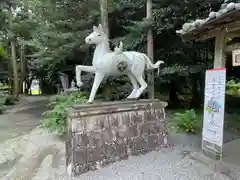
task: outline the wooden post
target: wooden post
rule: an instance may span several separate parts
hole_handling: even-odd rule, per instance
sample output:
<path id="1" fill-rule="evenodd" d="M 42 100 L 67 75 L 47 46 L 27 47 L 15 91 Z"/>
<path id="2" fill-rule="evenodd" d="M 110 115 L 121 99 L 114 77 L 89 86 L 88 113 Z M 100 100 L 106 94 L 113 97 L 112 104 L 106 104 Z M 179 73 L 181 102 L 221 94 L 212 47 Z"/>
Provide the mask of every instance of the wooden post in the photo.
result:
<path id="1" fill-rule="evenodd" d="M 154 59 L 153 52 L 153 37 L 152 28 L 150 27 L 148 31 L 147 40 L 147 52 L 148 56 L 153 63 L 153 57 Z M 148 97 L 152 99 L 156 98 L 155 97 L 154 92 L 154 71 L 150 71 L 152 72 L 149 72 L 148 77 Z M 147 10 L 146 8 L 147 14 L 147 20 L 151 22 L 151 26 L 152 24 L 152 0 L 147 0 Z"/>
<path id="2" fill-rule="evenodd" d="M 215 47 L 214 64 L 214 68 L 224 68 L 225 66 L 225 45 L 226 43 L 225 38 L 225 34 L 222 30 L 220 33 L 219 32 L 215 38 Z"/>

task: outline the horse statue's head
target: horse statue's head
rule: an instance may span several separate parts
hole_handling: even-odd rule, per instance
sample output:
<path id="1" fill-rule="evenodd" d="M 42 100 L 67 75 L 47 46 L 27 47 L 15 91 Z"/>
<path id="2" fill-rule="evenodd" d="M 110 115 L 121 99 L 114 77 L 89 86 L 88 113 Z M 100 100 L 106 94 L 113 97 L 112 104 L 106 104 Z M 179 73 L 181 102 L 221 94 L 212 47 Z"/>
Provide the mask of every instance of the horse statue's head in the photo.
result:
<path id="1" fill-rule="evenodd" d="M 93 32 L 85 38 L 86 45 L 87 44 L 97 44 L 95 45 L 102 43 L 102 42 L 107 40 L 107 36 L 104 32 L 103 28 L 101 24 L 100 23 L 98 27 L 94 26 L 93 27 Z"/>

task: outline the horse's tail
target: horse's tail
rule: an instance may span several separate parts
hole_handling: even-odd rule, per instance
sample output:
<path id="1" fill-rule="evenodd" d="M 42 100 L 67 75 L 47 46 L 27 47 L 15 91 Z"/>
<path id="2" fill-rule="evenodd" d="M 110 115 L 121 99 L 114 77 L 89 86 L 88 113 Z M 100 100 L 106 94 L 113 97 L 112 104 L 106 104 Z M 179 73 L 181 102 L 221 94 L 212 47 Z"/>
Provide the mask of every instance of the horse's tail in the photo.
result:
<path id="1" fill-rule="evenodd" d="M 157 61 L 154 65 L 146 54 L 142 54 L 144 58 L 145 62 L 147 66 L 147 69 L 154 69 L 158 68 L 159 68 L 160 64 L 164 64 L 164 61 Z M 159 73 L 159 69 L 158 69 L 158 73 Z"/>

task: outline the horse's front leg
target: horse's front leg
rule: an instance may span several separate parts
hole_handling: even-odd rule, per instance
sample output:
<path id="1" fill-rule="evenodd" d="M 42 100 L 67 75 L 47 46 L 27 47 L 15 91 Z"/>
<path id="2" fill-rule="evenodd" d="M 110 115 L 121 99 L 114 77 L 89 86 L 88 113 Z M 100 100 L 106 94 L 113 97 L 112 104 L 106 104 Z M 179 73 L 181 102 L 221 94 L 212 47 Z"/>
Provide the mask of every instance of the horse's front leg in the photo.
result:
<path id="1" fill-rule="evenodd" d="M 95 73 L 94 83 L 93 84 L 90 95 L 88 102 L 88 103 L 92 103 L 95 97 L 95 96 L 100 84 L 102 81 L 105 75 L 101 73 Z"/>
<path id="2" fill-rule="evenodd" d="M 82 84 L 82 80 L 81 75 L 82 71 L 93 73 L 95 73 L 96 70 L 95 69 L 93 66 L 89 66 L 77 65 L 76 68 L 76 78 L 77 86 L 80 87 L 81 87 L 83 83 Z"/>

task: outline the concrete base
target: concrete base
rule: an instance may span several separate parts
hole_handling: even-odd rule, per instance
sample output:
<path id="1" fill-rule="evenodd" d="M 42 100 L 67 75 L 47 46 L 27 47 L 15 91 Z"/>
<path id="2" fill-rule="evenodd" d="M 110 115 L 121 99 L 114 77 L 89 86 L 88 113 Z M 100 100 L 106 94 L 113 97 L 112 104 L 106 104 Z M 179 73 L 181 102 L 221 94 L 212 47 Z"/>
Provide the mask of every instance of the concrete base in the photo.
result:
<path id="1" fill-rule="evenodd" d="M 240 154 L 239 156 L 240 148 L 240 139 L 237 139 L 224 144 L 223 155 L 223 156 L 222 160 L 215 160 L 209 157 L 208 157 L 201 152 L 195 152 L 190 154 L 191 159 L 195 160 L 213 169 L 218 172 L 222 173 L 234 180 L 239 180 L 240 178 Z"/>
<path id="2" fill-rule="evenodd" d="M 75 106 L 69 109 L 68 122 L 68 137 L 66 143 L 66 161 L 68 174 L 72 176 L 76 176 L 91 170 L 95 170 L 121 159 L 127 159 L 129 156 L 143 154 L 147 152 L 157 150 L 168 145 L 168 140 L 167 125 L 165 117 L 165 108 L 167 104 L 158 100 L 137 100 L 135 101 L 127 101 L 107 102 Z"/>

